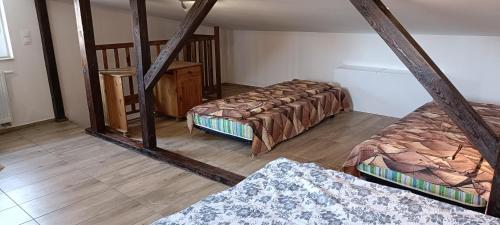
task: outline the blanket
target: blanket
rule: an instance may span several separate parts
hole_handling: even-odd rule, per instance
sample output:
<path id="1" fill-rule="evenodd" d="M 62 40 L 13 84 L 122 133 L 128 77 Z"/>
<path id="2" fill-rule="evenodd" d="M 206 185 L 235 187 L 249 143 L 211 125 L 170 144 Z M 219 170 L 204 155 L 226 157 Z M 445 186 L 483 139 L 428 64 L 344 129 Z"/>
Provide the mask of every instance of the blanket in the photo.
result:
<path id="1" fill-rule="evenodd" d="M 302 80 L 293 80 L 258 89 L 245 93 L 209 102 L 196 107 L 189 111 L 187 115 L 188 128 L 192 131 L 193 125 L 193 117 L 195 114 L 205 116 L 218 117 L 236 121 L 240 123 L 249 125 L 252 129 L 254 134 L 252 145 L 253 156 L 269 151 L 277 144 L 294 137 L 317 124 L 326 118 L 334 115 L 342 111 L 346 111 L 350 110 L 350 99 L 347 93 L 337 85 L 326 83 Z"/>
<path id="2" fill-rule="evenodd" d="M 386 128 L 368 140 L 355 147 L 344 165 L 343 171 L 359 177 L 359 171 L 355 168 L 361 163 L 375 166 L 379 168 L 387 168 L 430 183 L 454 188 L 464 192 L 478 195 L 487 200 L 489 199 L 494 171 L 487 161 L 483 159 L 480 153 L 469 141 L 465 135 L 436 103 L 428 103 L 394 124 Z M 500 136 L 500 106 L 488 104 L 471 103 L 474 108 L 486 121 L 495 132 Z"/>
<path id="3" fill-rule="evenodd" d="M 435 225 L 452 224 L 462 225 L 467 224 L 500 224 L 499 219 L 414 194 L 408 191 L 392 188 L 365 181 L 350 175 L 335 171 L 323 169 L 315 164 L 302 164 L 282 158 L 270 163 L 234 187 L 220 193 L 211 196 L 173 215 L 156 221 L 153 225 L 189 225 L 193 224 L 214 225 L 250 224 L 255 225 L 296 225 L 365 224 L 404 225 L 421 224 Z"/>

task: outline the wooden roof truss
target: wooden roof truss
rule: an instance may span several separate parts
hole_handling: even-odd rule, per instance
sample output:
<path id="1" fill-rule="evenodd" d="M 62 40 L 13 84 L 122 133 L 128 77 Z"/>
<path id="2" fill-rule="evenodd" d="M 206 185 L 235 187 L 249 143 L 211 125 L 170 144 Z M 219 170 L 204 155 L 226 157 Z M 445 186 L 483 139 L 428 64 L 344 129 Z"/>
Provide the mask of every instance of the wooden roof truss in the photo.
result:
<path id="1" fill-rule="evenodd" d="M 162 50 L 155 62 L 151 65 L 148 43 L 149 42 L 147 25 L 146 4 L 145 0 L 130 0 L 133 17 L 133 34 L 136 51 L 139 97 L 143 139 L 142 143 L 108 132 L 105 127 L 96 53 L 91 11 L 90 0 L 74 0 L 82 61 L 91 125 L 86 131 L 91 134 L 158 159 L 175 165 L 228 185 L 234 185 L 243 179 L 244 177 L 180 155 L 171 151 L 158 148 L 156 144 L 155 123 L 152 99 L 152 91 L 155 84 L 199 26 L 218 0 L 197 0 L 181 23 L 179 29 Z M 500 143 L 499 138 L 426 53 L 383 3 L 379 0 L 349 0 L 425 88 L 433 98 L 463 132 L 495 170 L 495 174 L 490 198 L 487 209 L 487 213 L 500 218 L 500 164 L 496 164 L 499 159 Z"/>

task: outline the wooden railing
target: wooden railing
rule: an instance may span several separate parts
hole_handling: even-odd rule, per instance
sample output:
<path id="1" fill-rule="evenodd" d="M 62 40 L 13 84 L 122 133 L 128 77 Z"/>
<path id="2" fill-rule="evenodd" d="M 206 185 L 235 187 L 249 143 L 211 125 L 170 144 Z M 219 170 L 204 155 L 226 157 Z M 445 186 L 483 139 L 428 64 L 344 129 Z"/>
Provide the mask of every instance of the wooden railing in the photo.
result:
<path id="1" fill-rule="evenodd" d="M 193 35 L 188 43 L 177 57 L 176 60 L 181 61 L 187 61 L 201 63 L 203 70 L 203 98 L 210 99 L 221 98 L 221 69 L 220 52 L 219 27 L 214 27 L 214 35 Z M 135 65 L 135 59 L 133 58 L 134 44 L 131 42 L 127 43 L 120 43 L 96 45 L 96 49 L 99 63 L 99 69 L 111 69 L 129 67 Z M 155 41 L 150 41 L 151 50 L 153 61 L 157 57 L 163 47 L 169 40 L 157 40 Z M 126 89 L 131 98 L 137 99 L 136 81 L 131 76 L 126 83 Z M 130 104 L 131 108 L 130 113 L 136 113 L 138 110 L 135 104 Z"/>

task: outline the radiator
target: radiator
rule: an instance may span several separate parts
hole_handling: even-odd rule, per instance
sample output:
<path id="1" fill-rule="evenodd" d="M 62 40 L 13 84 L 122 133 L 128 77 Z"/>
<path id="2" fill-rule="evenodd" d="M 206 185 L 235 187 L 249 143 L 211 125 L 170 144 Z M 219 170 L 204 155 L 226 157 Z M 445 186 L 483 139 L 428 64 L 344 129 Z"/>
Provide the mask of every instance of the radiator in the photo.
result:
<path id="1" fill-rule="evenodd" d="M 6 83 L 6 74 L 11 73 L 11 71 L 3 71 L 1 72 L 0 73 L 0 124 L 6 124 L 12 122 L 12 117 L 10 105 L 9 100 L 8 91 Z"/>

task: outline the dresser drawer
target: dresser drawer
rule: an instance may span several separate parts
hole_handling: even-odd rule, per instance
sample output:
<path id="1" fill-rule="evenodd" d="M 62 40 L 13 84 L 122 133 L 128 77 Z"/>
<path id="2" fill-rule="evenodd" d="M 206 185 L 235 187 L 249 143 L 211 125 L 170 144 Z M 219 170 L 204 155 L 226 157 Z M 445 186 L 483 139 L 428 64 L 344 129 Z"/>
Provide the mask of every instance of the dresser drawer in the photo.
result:
<path id="1" fill-rule="evenodd" d="M 180 69 L 177 71 L 177 75 L 180 76 L 201 76 L 201 66 L 195 66 L 191 67 Z"/>

